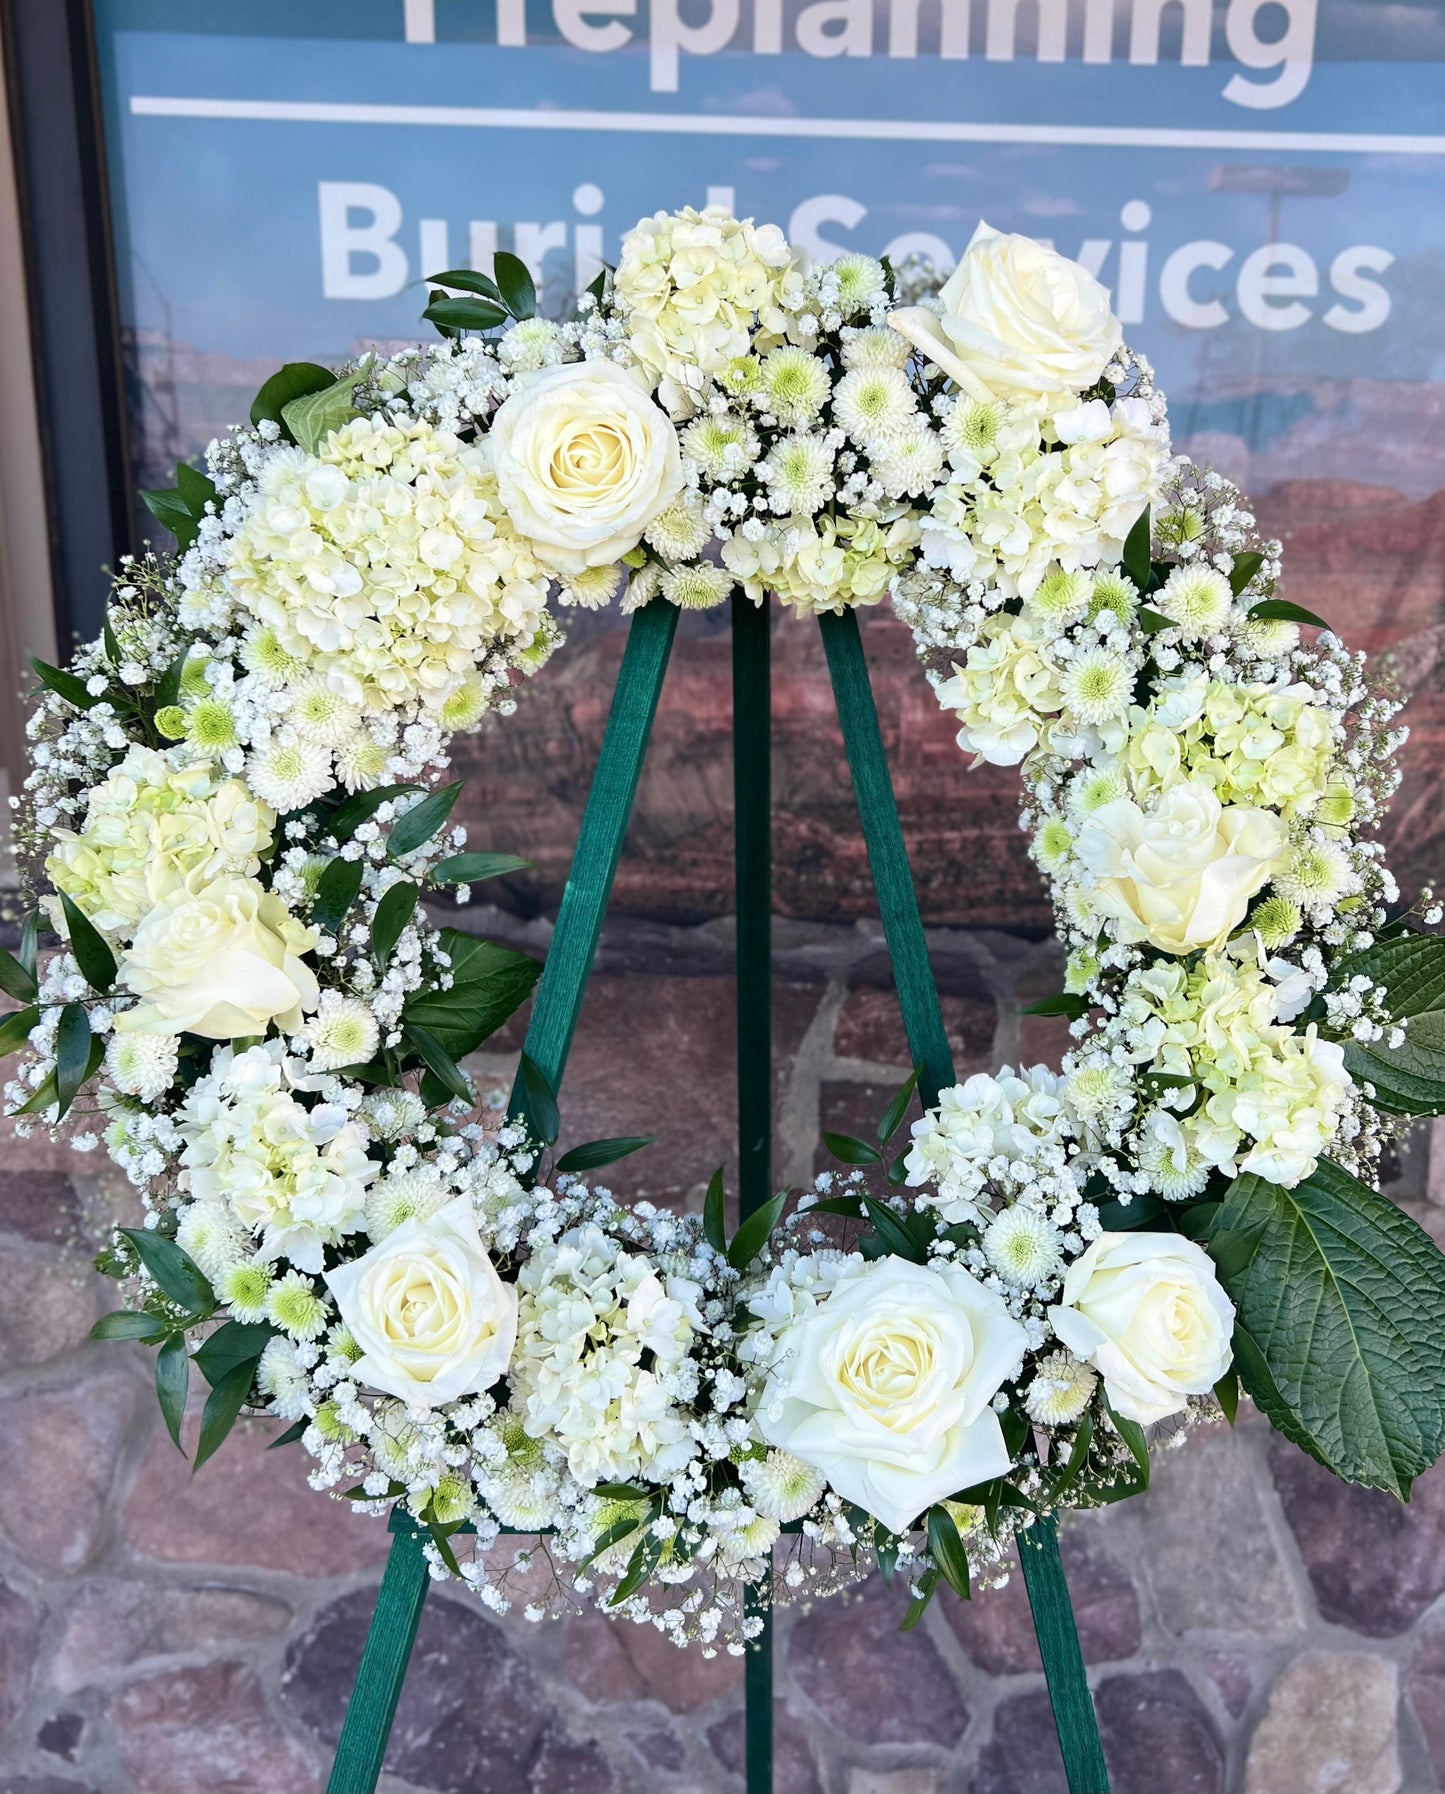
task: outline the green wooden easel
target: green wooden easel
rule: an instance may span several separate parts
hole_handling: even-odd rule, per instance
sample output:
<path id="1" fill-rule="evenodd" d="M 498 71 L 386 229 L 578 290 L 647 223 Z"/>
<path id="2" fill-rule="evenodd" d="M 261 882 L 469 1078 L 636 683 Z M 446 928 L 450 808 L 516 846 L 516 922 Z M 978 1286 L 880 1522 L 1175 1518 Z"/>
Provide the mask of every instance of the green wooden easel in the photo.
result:
<path id="1" fill-rule="evenodd" d="M 613 883 L 679 615 L 659 598 L 633 618 L 598 763 L 548 957 L 539 983 L 525 1048 L 555 1090 L 560 1086 Z M 771 1068 L 770 693 L 770 610 L 735 595 L 732 611 L 734 735 L 740 1213 L 746 1217 L 771 1195 L 772 1072 Z M 912 1061 L 921 1067 L 919 1094 L 928 1107 L 955 1078 L 854 613 L 820 618 L 822 636 Z M 327 1794 L 371 1794 L 376 1787 L 429 1582 L 424 1529 L 399 1507 L 391 1514 L 392 1547 L 329 1781 Z M 1107 1775 L 1052 1520 L 1038 1523 L 1020 1539 L 1020 1554 L 1071 1794 L 1108 1794 Z M 746 1785 L 749 1794 L 772 1794 L 772 1637 L 769 1590 L 758 1585 L 748 1591 L 749 1610 L 764 1617 L 763 1633 L 745 1657 Z"/>

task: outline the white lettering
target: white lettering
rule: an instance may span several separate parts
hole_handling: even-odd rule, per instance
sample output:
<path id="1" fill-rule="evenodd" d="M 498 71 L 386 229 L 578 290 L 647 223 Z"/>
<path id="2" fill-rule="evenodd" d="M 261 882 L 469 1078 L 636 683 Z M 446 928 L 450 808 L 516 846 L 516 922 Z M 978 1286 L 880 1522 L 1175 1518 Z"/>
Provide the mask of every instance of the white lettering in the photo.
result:
<path id="1" fill-rule="evenodd" d="M 469 265 L 473 270 L 486 271 L 493 267 L 498 243 L 496 221 L 472 221 L 469 226 Z"/>
<path id="2" fill-rule="evenodd" d="M 525 47 L 527 42 L 526 29 L 526 0 L 497 0 L 497 44 L 502 47 Z"/>
<path id="3" fill-rule="evenodd" d="M 405 251 L 393 240 L 402 223 L 401 202 L 389 188 L 366 182 L 322 182 L 318 183 L 323 295 L 330 299 L 375 299 L 392 297 L 406 285 L 409 271 Z M 358 272 L 353 265 L 357 256 L 370 258 L 375 266 Z M 357 226 L 351 223 L 352 212 L 369 213 L 368 221 Z"/>
<path id="4" fill-rule="evenodd" d="M 782 0 L 755 0 L 753 48 L 755 54 L 782 54 L 783 24 Z"/>
<path id="5" fill-rule="evenodd" d="M 674 92 L 678 91 L 679 50 L 696 55 L 710 55 L 725 47 L 735 32 L 739 17 L 739 0 L 706 0 L 709 16 L 699 25 L 687 25 L 679 18 L 679 0 L 652 0 L 650 59 L 650 84 L 653 91 Z"/>
<path id="6" fill-rule="evenodd" d="M 1302 297 L 1314 297 L 1318 292 L 1318 272 L 1312 259 L 1302 247 L 1288 243 L 1270 243 L 1257 248 L 1246 259 L 1240 270 L 1237 289 L 1240 309 L 1246 320 L 1260 329 L 1273 332 L 1299 328 L 1313 315 L 1309 307 L 1297 301 Z M 1280 297 L 1293 302 L 1281 305 L 1272 302 Z"/>
<path id="7" fill-rule="evenodd" d="M 403 11 L 404 41 L 410 43 L 433 43 L 435 39 L 435 15 L 434 0 L 404 0 Z"/>
<path id="8" fill-rule="evenodd" d="M 795 28 L 799 47 L 808 55 L 818 58 L 830 58 L 842 55 L 866 57 L 872 55 L 872 0 L 815 0 L 798 15 Z"/>
<path id="9" fill-rule="evenodd" d="M 1227 46 L 1238 61 L 1250 69 L 1281 69 L 1276 81 L 1263 85 L 1234 74 L 1223 90 L 1224 99 L 1251 109 L 1275 109 L 1296 99 L 1303 90 L 1312 72 L 1315 38 L 1317 0 L 1231 0 L 1225 21 Z M 1285 12 L 1287 27 L 1278 39 L 1268 43 L 1260 38 L 1255 27 L 1259 12 L 1266 7 Z"/>
<path id="10" fill-rule="evenodd" d="M 616 21 L 617 17 L 635 17 L 636 0 L 553 0 L 554 17 L 559 31 L 567 42 L 585 51 L 602 53 L 621 48 L 632 39 L 632 31 Z M 603 25 L 591 24 L 588 19 L 589 14 L 611 17 L 614 22 Z"/>
<path id="11" fill-rule="evenodd" d="M 425 219 L 419 220 L 419 235 L 420 267 L 422 278 L 428 279 L 431 271 L 442 272 L 449 270 L 452 266 L 449 253 L 448 228 L 446 219 Z"/>
<path id="12" fill-rule="evenodd" d="M 866 215 L 867 208 L 849 197 L 836 194 L 824 194 L 805 200 L 792 211 L 787 233 L 789 240 L 800 247 L 818 263 L 830 263 L 849 251 L 847 247 L 834 244 L 821 236 L 821 227 L 828 223 L 837 223 L 850 230 L 856 227 Z"/>
<path id="13" fill-rule="evenodd" d="M 1194 299 L 1190 291 L 1191 276 L 1200 268 L 1223 269 L 1233 258 L 1234 251 L 1226 245 L 1213 240 L 1201 240 L 1183 245 L 1168 257 L 1161 272 L 1159 287 L 1160 299 L 1169 317 L 1186 328 L 1199 329 L 1216 328 L 1228 322 L 1228 311 L 1218 299 L 1202 302 Z"/>
<path id="14" fill-rule="evenodd" d="M 1397 258 L 1381 247 L 1361 245 L 1342 250 L 1332 261 L 1329 273 L 1331 287 L 1342 298 L 1357 301 L 1359 309 L 1351 311 L 1336 302 L 1324 312 L 1322 321 L 1330 328 L 1343 333 L 1358 334 L 1378 329 L 1390 316 L 1391 295 L 1379 282 L 1363 278 L 1361 270 L 1383 273 Z"/>
<path id="15" fill-rule="evenodd" d="M 939 0 L 939 54 L 942 59 L 966 59 L 969 53 L 971 0 Z M 918 54 L 919 18 L 921 0 L 889 0 L 889 22 L 888 55 L 897 58 L 915 58 Z"/>
<path id="16" fill-rule="evenodd" d="M 1086 0 L 1083 52 L 1083 60 L 1087 63 L 1108 63 L 1112 60 L 1113 42 L 1114 0 Z"/>
<path id="17" fill-rule="evenodd" d="M 1212 21 L 1212 0 L 1134 0 L 1131 22 L 1129 60 L 1131 64 L 1153 65 L 1159 62 L 1162 16 L 1167 5 L 1180 4 L 1183 10 L 1181 64 L 1189 66 L 1207 66 L 1210 59 L 1210 40 Z"/>
<path id="18" fill-rule="evenodd" d="M 1037 7 L 1037 60 L 1044 62 L 1060 62 L 1065 60 L 1068 5 L 1067 0 L 1034 0 Z M 985 55 L 990 60 L 1013 60 L 1016 53 L 1019 0 L 989 0 Z"/>

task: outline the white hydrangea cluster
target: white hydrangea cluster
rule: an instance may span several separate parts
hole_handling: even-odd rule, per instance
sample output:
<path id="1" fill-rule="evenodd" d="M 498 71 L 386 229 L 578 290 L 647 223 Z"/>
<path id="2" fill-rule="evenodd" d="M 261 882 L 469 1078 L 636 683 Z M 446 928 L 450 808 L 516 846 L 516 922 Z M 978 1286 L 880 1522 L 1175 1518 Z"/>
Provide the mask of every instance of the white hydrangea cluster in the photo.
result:
<path id="1" fill-rule="evenodd" d="M 487 453 L 422 420 L 357 416 L 329 435 L 316 455 L 283 448 L 267 458 L 224 553 L 225 577 L 234 601 L 249 616 L 239 655 L 258 680 L 290 691 L 292 702 L 280 726 L 344 755 L 370 717 L 418 705 L 439 715 L 469 687 L 482 645 L 505 637 L 529 648 L 541 633 L 549 578 L 502 508 Z"/>
<path id="2" fill-rule="evenodd" d="M 1012 1201 L 1027 1190 L 1047 1191 L 1063 1202 L 1076 1201 L 1078 1192 L 1067 1149 L 1077 1127 L 1063 1094 L 1062 1079 L 1041 1065 L 1016 1071 L 1005 1065 L 996 1077 L 980 1073 L 940 1093 L 939 1105 L 914 1124 L 905 1169 L 910 1187 L 928 1186 L 925 1204 L 936 1209 L 944 1223 L 980 1222 L 994 1192 Z"/>

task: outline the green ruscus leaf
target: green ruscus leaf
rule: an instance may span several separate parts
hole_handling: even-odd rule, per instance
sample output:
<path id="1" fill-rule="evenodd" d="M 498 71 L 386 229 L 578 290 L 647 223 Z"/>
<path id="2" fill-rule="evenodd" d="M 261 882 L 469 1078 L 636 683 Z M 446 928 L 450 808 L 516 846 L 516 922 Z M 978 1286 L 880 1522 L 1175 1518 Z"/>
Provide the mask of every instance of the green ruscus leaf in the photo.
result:
<path id="1" fill-rule="evenodd" d="M 1237 1308 L 1236 1360 L 1243 1386 L 1281 1432 L 1343 1479 L 1407 1496 L 1412 1482 L 1445 1450 L 1445 1258 L 1424 1231 L 1388 1199 L 1327 1160 L 1309 1178 L 1289 1191 L 1251 1176 L 1237 1178 L 1226 1196 L 1210 1244 L 1224 1286 Z"/>
<path id="2" fill-rule="evenodd" d="M 178 1449 L 183 1449 L 180 1435 L 189 1385 L 190 1362 L 183 1333 L 178 1332 L 167 1338 L 158 1355 L 155 1372 L 157 1397 L 165 1423 L 172 1439 Z"/>
<path id="3" fill-rule="evenodd" d="M 113 952 L 100 933 L 69 897 L 62 893 L 61 902 L 69 936 L 70 947 L 80 971 L 92 988 L 102 995 L 109 992 L 115 982 L 117 967 Z"/>

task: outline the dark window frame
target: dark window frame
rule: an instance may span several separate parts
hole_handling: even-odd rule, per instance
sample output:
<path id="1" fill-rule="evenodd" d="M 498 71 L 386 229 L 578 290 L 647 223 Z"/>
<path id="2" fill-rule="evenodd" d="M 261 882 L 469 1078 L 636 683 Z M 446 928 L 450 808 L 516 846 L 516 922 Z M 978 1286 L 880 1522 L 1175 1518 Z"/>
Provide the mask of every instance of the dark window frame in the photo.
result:
<path id="1" fill-rule="evenodd" d="M 135 497 L 129 449 L 126 372 L 122 349 L 96 33 L 90 0 L 0 0 L 0 24 L 25 260 L 55 599 L 56 632 L 62 658 L 74 641 L 99 634 L 108 587 L 107 570 L 135 548 Z"/>

